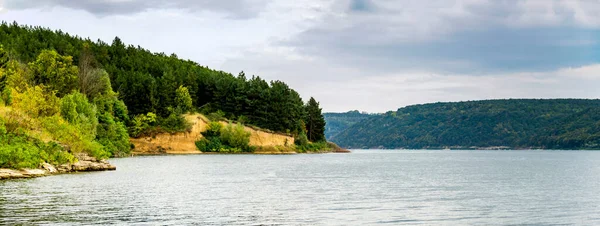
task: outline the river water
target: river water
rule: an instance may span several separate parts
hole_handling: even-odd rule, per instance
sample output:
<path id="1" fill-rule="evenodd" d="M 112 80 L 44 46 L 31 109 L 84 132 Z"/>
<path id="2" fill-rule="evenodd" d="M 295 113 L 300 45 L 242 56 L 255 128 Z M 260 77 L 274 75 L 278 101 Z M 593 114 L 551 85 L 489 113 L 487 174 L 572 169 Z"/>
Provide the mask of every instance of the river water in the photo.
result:
<path id="1" fill-rule="evenodd" d="M 291 155 L 274 156 L 266 155 L 206 155 L 138 157 L 110 160 L 117 167 L 117 171 L 72 174 L 22 180 L 0 181 L 0 224 L 112 224 L 169 225 L 382 225 L 412 224 L 435 225 L 460 225 L 555 224 L 600 225 L 600 152 L 586 151 L 419 151 L 397 150 L 355 150 L 350 154 Z"/>

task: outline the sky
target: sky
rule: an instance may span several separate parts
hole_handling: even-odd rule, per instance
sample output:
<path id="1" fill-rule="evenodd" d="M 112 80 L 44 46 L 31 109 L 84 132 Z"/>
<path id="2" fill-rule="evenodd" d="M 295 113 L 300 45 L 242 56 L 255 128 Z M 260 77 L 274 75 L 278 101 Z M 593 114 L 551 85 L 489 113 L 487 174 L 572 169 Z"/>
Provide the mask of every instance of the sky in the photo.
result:
<path id="1" fill-rule="evenodd" d="M 109 43 L 118 35 L 126 44 L 139 45 L 154 52 L 175 53 L 181 58 L 192 60 L 212 68 L 236 74 L 242 70 L 248 75 L 258 75 L 267 80 L 282 80 L 299 92 L 304 99 L 315 97 L 325 112 L 339 112 L 353 110 L 372 112 L 384 112 L 408 105 L 437 102 L 516 98 L 600 98 L 600 0 L 382 0 L 169 0 L 0 0 L 0 20 L 30 25 L 38 25 Z"/>

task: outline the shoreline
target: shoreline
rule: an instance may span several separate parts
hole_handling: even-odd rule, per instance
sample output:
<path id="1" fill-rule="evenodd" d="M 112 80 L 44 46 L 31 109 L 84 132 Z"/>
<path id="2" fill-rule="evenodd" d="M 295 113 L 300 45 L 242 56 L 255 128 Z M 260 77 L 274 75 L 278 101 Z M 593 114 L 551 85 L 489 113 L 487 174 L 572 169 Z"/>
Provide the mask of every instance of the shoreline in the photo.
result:
<path id="1" fill-rule="evenodd" d="M 77 162 L 70 164 L 65 164 L 57 166 L 47 163 L 43 163 L 39 169 L 14 169 L 0 168 L 0 181 L 4 180 L 33 178 L 56 175 L 84 172 L 109 171 L 115 171 L 117 168 L 106 160 L 98 160 L 83 154 L 79 154 Z M 348 149 L 334 148 L 333 150 L 314 152 L 305 152 L 301 153 L 295 152 L 269 152 L 247 153 L 230 153 L 208 152 L 173 153 L 162 153 L 158 152 L 152 153 L 133 153 L 129 156 L 122 158 L 128 158 L 146 156 L 162 156 L 185 155 L 286 155 L 309 154 L 322 154 L 351 153 Z"/>
<path id="2" fill-rule="evenodd" d="M 70 164 L 65 164 L 57 166 L 47 163 L 42 163 L 40 168 L 36 169 L 10 169 L 0 168 L 0 181 L 3 180 L 17 179 L 34 178 L 55 175 L 83 172 L 106 171 L 112 171 L 116 170 L 116 166 L 112 165 L 106 160 L 98 160 L 92 157 L 90 157 L 84 154 L 79 154 L 77 162 Z"/>

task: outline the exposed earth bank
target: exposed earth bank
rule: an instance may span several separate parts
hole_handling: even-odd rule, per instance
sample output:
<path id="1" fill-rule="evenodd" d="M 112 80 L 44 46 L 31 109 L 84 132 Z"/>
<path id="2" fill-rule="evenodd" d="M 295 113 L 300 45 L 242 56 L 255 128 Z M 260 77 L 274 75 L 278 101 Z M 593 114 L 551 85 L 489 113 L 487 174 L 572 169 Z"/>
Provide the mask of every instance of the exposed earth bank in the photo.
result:
<path id="1" fill-rule="evenodd" d="M 138 138 L 131 138 L 130 142 L 135 146 L 131 153 L 134 155 L 146 155 L 169 154 L 201 154 L 202 152 L 197 149 L 195 142 L 203 137 L 201 133 L 207 130 L 209 120 L 200 114 L 184 115 L 187 121 L 193 125 L 190 131 L 171 134 L 167 133 L 158 134 L 151 136 L 146 136 Z M 292 154 L 297 153 L 285 147 L 294 145 L 294 137 L 246 126 L 244 129 L 251 133 L 249 145 L 259 147 L 270 147 L 268 148 L 261 148 L 253 154 Z M 227 125 L 227 122 L 220 122 L 224 125 Z"/>

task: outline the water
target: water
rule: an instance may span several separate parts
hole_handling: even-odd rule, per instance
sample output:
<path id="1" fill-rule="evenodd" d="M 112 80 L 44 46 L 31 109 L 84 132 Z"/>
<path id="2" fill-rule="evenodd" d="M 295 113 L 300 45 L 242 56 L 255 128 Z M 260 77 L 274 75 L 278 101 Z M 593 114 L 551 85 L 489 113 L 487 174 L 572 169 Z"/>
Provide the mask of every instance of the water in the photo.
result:
<path id="1" fill-rule="evenodd" d="M 581 225 L 600 225 L 600 152 L 584 151 L 412 151 L 358 150 L 351 154 L 297 155 L 283 156 L 231 155 L 162 156 L 115 159 L 110 161 L 119 168 L 114 172 L 103 172 L 62 175 L 25 180 L 0 181 L 0 224 L 58 224 L 71 225 L 77 223 L 113 224 L 236 225 L 384 225 L 410 224 L 441 225 L 570 224 Z"/>

